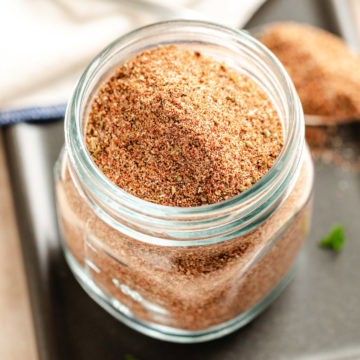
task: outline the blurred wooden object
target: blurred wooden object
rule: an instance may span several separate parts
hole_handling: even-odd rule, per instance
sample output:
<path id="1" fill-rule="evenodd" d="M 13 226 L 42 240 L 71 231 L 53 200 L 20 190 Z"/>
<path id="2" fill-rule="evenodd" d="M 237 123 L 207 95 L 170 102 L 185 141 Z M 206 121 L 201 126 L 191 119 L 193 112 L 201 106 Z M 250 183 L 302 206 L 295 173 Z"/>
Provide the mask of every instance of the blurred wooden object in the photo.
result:
<path id="1" fill-rule="evenodd" d="M 38 359 L 33 321 L 31 311 L 29 293 L 27 286 L 20 241 L 17 229 L 11 191 L 5 159 L 2 134 L 0 128 L 0 317 L 1 321 L 0 330 L 0 359 L 9 360 L 34 360 Z"/>

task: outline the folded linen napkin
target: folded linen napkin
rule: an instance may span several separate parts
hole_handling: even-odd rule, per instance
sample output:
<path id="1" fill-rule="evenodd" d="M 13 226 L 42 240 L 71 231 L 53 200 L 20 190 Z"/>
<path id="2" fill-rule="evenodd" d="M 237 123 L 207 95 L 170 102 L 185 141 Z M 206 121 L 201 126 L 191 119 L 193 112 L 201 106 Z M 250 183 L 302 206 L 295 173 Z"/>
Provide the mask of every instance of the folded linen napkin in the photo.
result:
<path id="1" fill-rule="evenodd" d="M 0 124 L 8 124 L 20 121 L 58 118 L 63 116 L 66 102 L 77 79 L 89 61 L 109 43 L 123 34 L 135 28 L 157 21 L 176 18 L 192 18 L 205 19 L 235 27 L 242 27 L 265 0 L 95 0 L 37 0 L 33 1 L 21 0 L 14 0 L 0 4 L 0 32 L 7 35 L 2 37 L 2 56 L 0 62 Z"/>

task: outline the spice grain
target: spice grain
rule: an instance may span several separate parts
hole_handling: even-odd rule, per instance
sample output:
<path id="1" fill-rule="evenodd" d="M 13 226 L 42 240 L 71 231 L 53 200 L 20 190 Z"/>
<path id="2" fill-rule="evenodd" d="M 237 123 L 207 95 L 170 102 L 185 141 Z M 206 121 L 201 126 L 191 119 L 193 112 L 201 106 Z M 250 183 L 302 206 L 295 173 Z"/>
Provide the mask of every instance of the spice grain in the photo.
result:
<path id="1" fill-rule="evenodd" d="M 302 103 L 305 114 L 312 115 L 327 115 L 342 118 L 360 118 L 360 56 L 352 52 L 343 40 L 327 31 L 302 24 L 292 23 L 278 23 L 265 30 L 260 39 L 279 59 L 285 67 L 293 81 Z"/>
<path id="2" fill-rule="evenodd" d="M 273 79 L 267 79 L 274 69 L 285 73 L 277 64 L 268 66 L 269 54 L 260 46 L 239 58 L 239 51 L 248 48 L 240 33 L 218 45 L 217 34 L 208 44 L 201 32 L 192 35 L 181 31 L 175 37 L 165 35 L 169 43 L 182 41 L 180 34 L 187 35 L 183 45 L 160 47 L 143 52 L 124 63 L 116 70 L 109 68 L 117 56 L 125 58 L 131 49 L 158 44 L 159 36 L 144 38 L 137 34 L 132 47 L 124 49 L 115 45 L 116 57 L 111 51 L 98 58 L 98 67 L 87 73 L 92 79 L 74 95 L 74 102 L 82 94 L 79 106 L 88 110 L 67 118 L 67 148 L 60 158 L 57 170 L 57 198 L 66 258 L 74 273 L 87 292 L 116 317 L 145 333 L 176 341 L 201 341 L 222 335 L 248 322 L 267 305 L 289 280 L 292 266 L 307 233 L 311 204 L 313 167 L 300 130 L 293 136 L 292 129 L 303 126 L 300 102 L 292 88 L 290 94 L 275 71 Z M 169 206 L 196 206 L 221 201 L 248 188 L 262 177 L 273 165 L 273 174 L 245 199 L 239 198 L 212 208 L 200 207 L 193 209 L 160 209 L 155 214 L 151 203 L 129 201 L 129 196 L 110 196 L 115 184 L 139 198 Z M 232 61 L 244 72 L 254 74 L 261 87 L 238 71 L 217 61 L 218 57 Z M 110 181 L 99 181 L 99 173 L 89 157 L 82 157 L 84 139 L 93 160 Z M 199 39 L 209 53 L 217 54 L 213 59 L 193 49 Z M 280 151 L 284 151 L 284 161 L 274 162 Z M 283 148 L 283 130 L 287 145 L 291 140 L 293 146 Z M 74 123 L 79 125 L 75 134 L 69 134 Z M 283 129 L 276 109 L 282 115 Z M 262 89 L 269 89 L 270 98 Z M 294 101 L 287 103 L 288 94 Z"/>
<path id="3" fill-rule="evenodd" d="M 95 163 L 110 180 L 129 193 L 145 200 L 164 205 L 185 207 L 216 203 L 238 195 L 261 179 L 274 163 L 283 146 L 283 133 L 281 121 L 268 95 L 250 78 L 209 57 L 204 56 L 197 51 L 192 51 L 171 45 L 145 51 L 121 65 L 99 91 L 92 104 L 86 130 L 86 144 Z"/>
<path id="4" fill-rule="evenodd" d="M 288 198 L 270 218 L 257 228 L 241 236 L 222 242 L 204 246 L 184 247 L 170 247 L 148 244 L 122 234 L 100 219 L 94 212 L 87 201 L 79 194 L 68 170 L 64 171 L 62 183 L 58 183 L 58 196 L 66 245 L 78 263 L 87 270 L 94 282 L 106 293 L 131 310 L 131 313 L 139 319 L 181 329 L 200 330 L 223 323 L 252 308 L 268 294 L 281 280 L 289 270 L 301 247 L 308 230 L 311 210 L 312 165 L 309 155 L 306 155 L 298 180 Z M 262 253 L 270 242 L 272 246 L 270 252 Z M 256 257 L 258 262 L 252 263 Z"/>
<path id="5" fill-rule="evenodd" d="M 311 151 L 313 159 L 320 161 L 326 164 L 331 164 L 336 166 L 345 170 L 350 170 L 354 172 L 360 172 L 360 156 L 359 158 L 360 148 L 358 137 L 360 127 L 358 123 L 338 126 L 306 126 L 306 139 Z"/>

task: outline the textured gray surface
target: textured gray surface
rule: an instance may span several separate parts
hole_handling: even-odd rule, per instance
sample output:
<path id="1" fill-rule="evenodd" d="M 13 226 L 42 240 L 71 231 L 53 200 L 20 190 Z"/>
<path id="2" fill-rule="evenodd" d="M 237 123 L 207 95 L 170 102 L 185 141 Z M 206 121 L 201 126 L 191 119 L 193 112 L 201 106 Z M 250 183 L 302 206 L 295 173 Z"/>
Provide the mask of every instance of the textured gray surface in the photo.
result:
<path id="1" fill-rule="evenodd" d="M 39 125 L 23 124 L 6 129 L 5 136 L 18 216 L 34 310 L 42 359 L 110 359 L 122 360 L 125 354 L 133 354 L 138 360 L 153 359 L 227 359 L 269 360 L 288 359 L 360 359 L 360 353 L 360 234 L 360 174 L 330 165 L 316 163 L 315 199 L 312 231 L 306 244 L 295 279 L 274 304 L 248 326 L 225 338 L 208 343 L 195 345 L 177 345 L 150 339 L 131 330 L 115 320 L 101 309 L 81 290 L 68 269 L 59 250 L 53 203 L 52 168 L 63 141 L 61 121 Z M 269 0 L 253 20 L 250 26 L 272 21 L 293 19 L 320 25 L 335 31 L 323 1 Z M 342 252 L 338 254 L 318 248 L 317 241 L 336 223 L 345 223 L 347 242 Z M 348 128 L 350 146 L 360 155 L 360 126 L 355 125 Z"/>

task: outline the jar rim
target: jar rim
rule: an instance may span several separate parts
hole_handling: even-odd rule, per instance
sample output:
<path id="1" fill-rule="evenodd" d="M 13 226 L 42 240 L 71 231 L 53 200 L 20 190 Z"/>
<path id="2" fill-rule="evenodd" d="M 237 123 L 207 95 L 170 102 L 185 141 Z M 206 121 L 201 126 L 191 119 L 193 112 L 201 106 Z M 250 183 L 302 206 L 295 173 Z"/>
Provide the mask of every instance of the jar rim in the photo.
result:
<path id="1" fill-rule="evenodd" d="M 102 201 L 108 205 L 115 202 L 117 210 L 120 206 L 130 212 L 134 211 L 140 214 L 151 214 L 152 218 L 165 219 L 173 217 L 182 221 L 197 218 L 208 218 L 212 215 L 227 214 L 240 206 L 245 206 L 260 196 L 261 192 L 271 184 L 288 165 L 290 154 L 300 148 L 304 142 L 304 119 L 301 104 L 292 81 L 280 61 L 262 44 L 247 32 L 229 28 L 225 26 L 205 21 L 191 20 L 171 20 L 144 26 L 116 39 L 98 55 L 92 61 L 85 70 L 76 85 L 67 107 L 65 118 L 65 141 L 68 154 L 75 169 L 85 181 L 87 187 L 95 194 L 102 197 Z M 110 56 L 114 50 L 134 40 L 140 36 L 146 36 L 149 31 L 161 31 L 170 27 L 181 27 L 191 31 L 197 28 L 204 28 L 227 35 L 239 43 L 245 44 L 252 51 L 262 56 L 272 67 L 272 71 L 283 88 L 286 99 L 287 112 L 289 117 L 289 127 L 285 136 L 283 148 L 272 167 L 268 171 L 260 180 L 245 191 L 229 199 L 213 204 L 191 207 L 174 207 L 152 203 L 130 194 L 117 186 L 101 172 L 92 159 L 87 149 L 83 133 L 82 121 L 84 116 L 82 106 L 86 99 L 85 92 L 97 72 L 101 71 L 102 65 L 106 58 Z"/>

